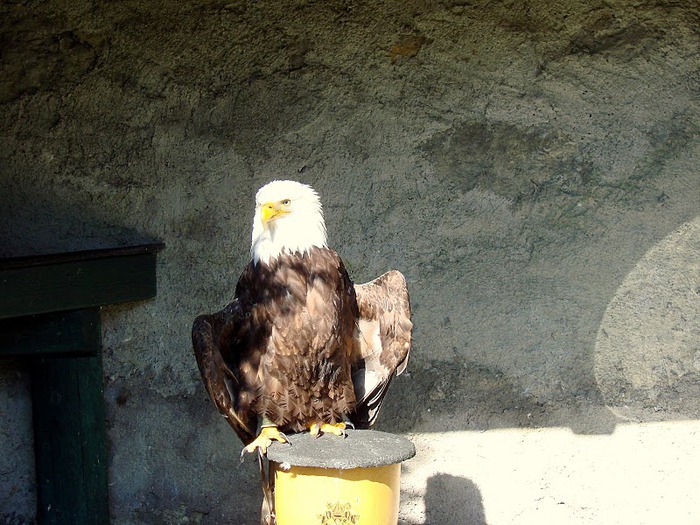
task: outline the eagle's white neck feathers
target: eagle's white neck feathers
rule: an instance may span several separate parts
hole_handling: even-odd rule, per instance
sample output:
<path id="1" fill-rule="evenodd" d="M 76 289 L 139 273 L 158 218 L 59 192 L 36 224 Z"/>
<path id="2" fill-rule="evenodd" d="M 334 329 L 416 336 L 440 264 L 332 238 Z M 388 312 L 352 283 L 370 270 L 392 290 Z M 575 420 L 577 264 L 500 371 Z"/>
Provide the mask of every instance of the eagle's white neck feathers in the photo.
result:
<path id="1" fill-rule="evenodd" d="M 326 229 L 319 197 L 310 186 L 293 181 L 283 181 L 275 180 L 260 188 L 256 195 L 256 206 L 252 234 L 251 255 L 254 262 L 269 263 L 283 253 L 303 253 L 314 247 L 326 247 Z M 269 221 L 264 221 L 263 208 L 271 205 L 284 211 Z"/>

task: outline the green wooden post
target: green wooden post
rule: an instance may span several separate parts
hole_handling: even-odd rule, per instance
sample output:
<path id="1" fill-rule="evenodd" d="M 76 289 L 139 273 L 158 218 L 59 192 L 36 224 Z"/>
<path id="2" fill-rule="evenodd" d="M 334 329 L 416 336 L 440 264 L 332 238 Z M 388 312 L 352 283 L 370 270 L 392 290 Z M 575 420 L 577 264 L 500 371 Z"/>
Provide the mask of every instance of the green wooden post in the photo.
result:
<path id="1" fill-rule="evenodd" d="M 53 357 L 34 360 L 32 374 L 32 400 L 33 404 L 37 490 L 37 522 L 48 525 L 108 525 L 109 515 L 107 492 L 107 469 L 105 423 L 103 396 L 101 355 L 98 351 L 95 356 L 66 359 Z M 94 343 L 99 346 L 99 339 Z"/>

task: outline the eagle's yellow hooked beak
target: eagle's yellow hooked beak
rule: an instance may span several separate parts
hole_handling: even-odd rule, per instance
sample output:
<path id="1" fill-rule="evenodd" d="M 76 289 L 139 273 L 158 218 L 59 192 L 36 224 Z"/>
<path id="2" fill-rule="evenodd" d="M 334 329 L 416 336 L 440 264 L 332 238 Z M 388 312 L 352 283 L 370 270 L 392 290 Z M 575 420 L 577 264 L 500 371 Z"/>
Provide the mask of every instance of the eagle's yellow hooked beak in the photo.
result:
<path id="1" fill-rule="evenodd" d="M 261 218 L 263 225 L 267 225 L 271 221 L 280 216 L 290 213 L 288 200 L 277 202 L 267 202 L 261 205 Z"/>

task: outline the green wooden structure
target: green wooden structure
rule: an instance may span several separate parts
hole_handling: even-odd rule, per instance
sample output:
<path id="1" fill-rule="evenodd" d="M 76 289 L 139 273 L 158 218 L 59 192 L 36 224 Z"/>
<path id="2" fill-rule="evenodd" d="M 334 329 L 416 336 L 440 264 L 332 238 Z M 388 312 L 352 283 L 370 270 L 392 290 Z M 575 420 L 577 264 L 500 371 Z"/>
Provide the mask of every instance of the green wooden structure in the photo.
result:
<path id="1" fill-rule="evenodd" d="M 106 435 L 102 376 L 100 306 L 153 298 L 156 293 L 156 253 L 163 248 L 162 244 L 144 245 L 37 256 L 0 259 L 0 357 L 18 357 L 30 359 L 37 486 L 37 521 L 39 525 L 105 525 L 109 523 L 107 483 Z"/>

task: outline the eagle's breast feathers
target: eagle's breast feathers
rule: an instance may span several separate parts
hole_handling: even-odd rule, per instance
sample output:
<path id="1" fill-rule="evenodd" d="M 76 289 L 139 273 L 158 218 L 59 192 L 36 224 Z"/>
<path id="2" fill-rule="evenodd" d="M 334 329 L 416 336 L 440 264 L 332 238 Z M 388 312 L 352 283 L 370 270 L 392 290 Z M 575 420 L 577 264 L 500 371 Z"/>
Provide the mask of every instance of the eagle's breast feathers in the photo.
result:
<path id="1" fill-rule="evenodd" d="M 303 430 L 309 421 L 342 421 L 343 415 L 354 410 L 355 400 L 351 384 L 353 318 L 357 308 L 354 296 L 346 293 L 348 278 L 338 255 L 326 248 L 313 248 L 303 254 L 283 254 L 270 263 L 248 264 L 239 282 L 237 300 L 250 315 L 241 340 L 232 342 L 241 350 L 237 366 L 250 372 L 242 377 L 241 390 L 255 393 L 254 400 L 248 406 L 239 408 L 263 415 L 276 425 L 294 431 Z M 257 334 L 253 345 L 249 345 L 248 334 Z"/>

